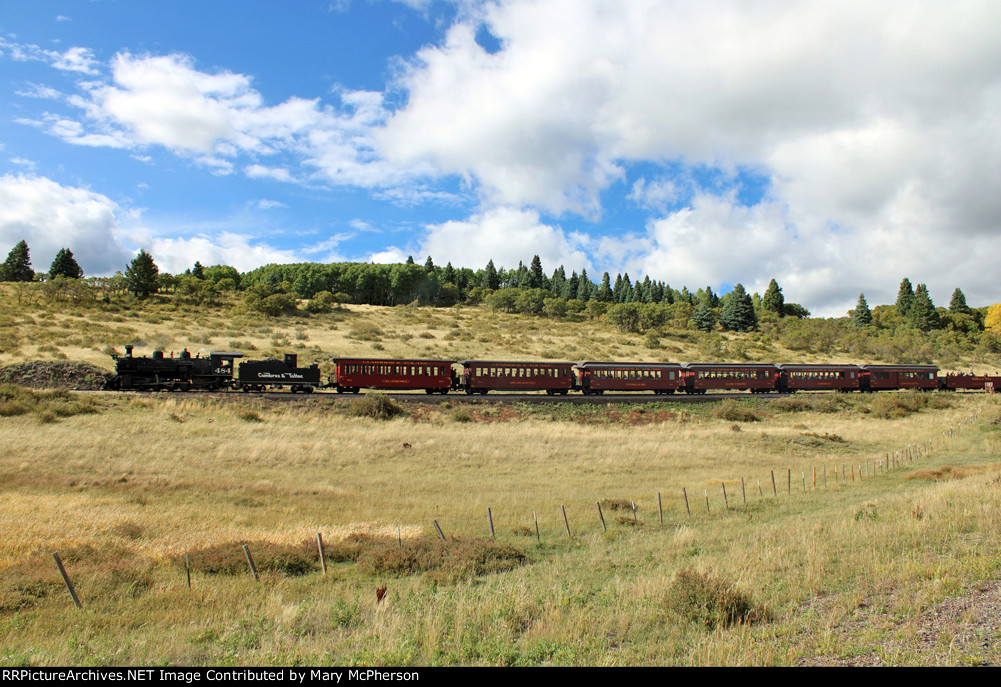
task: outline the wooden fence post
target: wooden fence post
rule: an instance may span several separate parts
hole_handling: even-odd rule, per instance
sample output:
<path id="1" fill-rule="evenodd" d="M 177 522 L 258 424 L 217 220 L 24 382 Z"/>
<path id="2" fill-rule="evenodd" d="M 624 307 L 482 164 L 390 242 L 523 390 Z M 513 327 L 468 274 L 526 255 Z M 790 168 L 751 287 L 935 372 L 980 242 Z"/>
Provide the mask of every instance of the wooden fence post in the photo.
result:
<path id="1" fill-rule="evenodd" d="M 437 521 L 438 520 L 433 520 L 434 526 L 442 541 L 448 543 L 445 536 Z"/>
<path id="2" fill-rule="evenodd" d="M 774 470 L 771 470 L 771 478 L 773 489 L 773 497 L 774 495 L 777 499 L 777 491 L 775 478 L 774 474 Z"/>
<path id="3" fill-rule="evenodd" d="M 724 501 L 726 511 L 727 510 L 729 509 L 728 502 L 728 500 L 725 487 L 725 482 L 721 481 L 721 484 Z"/>
<path id="4" fill-rule="evenodd" d="M 688 518 L 691 518 L 691 516 L 687 494 L 686 488 L 683 487 L 683 494 L 686 511 Z"/>
<path id="5" fill-rule="evenodd" d="M 243 548 L 250 570 L 252 573 L 255 581 L 259 581 L 259 577 L 254 563 L 252 557 L 249 547 L 245 544 Z"/>
<path id="6" fill-rule="evenodd" d="M 561 504 L 561 509 L 564 522 L 565 526 L 565 530 L 568 537 L 572 537 L 568 522 L 568 520 L 565 509 L 565 506 Z"/>
<path id="7" fill-rule="evenodd" d="M 658 505 L 659 519 L 659 523 L 663 526 L 663 512 L 661 492 L 658 492 L 657 495 Z"/>
<path id="8" fill-rule="evenodd" d="M 603 531 L 607 532 L 607 527 L 605 522 L 600 504 L 601 503 L 597 501 L 595 502 L 599 516 L 600 521 L 603 528 Z"/>
<path id="9" fill-rule="evenodd" d="M 744 505 L 746 506 L 747 502 L 746 496 L 745 483 L 744 477 L 742 475 L 741 480 L 742 500 Z"/>
<path id="10" fill-rule="evenodd" d="M 490 535 L 492 539 L 496 539 L 494 525 L 492 518 L 491 507 L 487 507 L 487 512 Z"/>
<path id="11" fill-rule="evenodd" d="M 75 605 L 78 609 L 82 610 L 82 605 L 78 598 L 73 585 L 68 575 L 58 554 L 59 553 L 53 552 L 52 556 Z"/>
<path id="12" fill-rule="evenodd" d="M 321 565 L 323 575 L 327 575 L 327 570 L 321 533 L 317 533 L 316 537 L 317 541 L 318 550 L 319 558 Z"/>
<path id="13" fill-rule="evenodd" d="M 538 521 L 537 516 L 537 512 L 533 510 L 533 518 L 535 526 L 537 537 L 537 543 L 541 545 L 541 538 Z"/>

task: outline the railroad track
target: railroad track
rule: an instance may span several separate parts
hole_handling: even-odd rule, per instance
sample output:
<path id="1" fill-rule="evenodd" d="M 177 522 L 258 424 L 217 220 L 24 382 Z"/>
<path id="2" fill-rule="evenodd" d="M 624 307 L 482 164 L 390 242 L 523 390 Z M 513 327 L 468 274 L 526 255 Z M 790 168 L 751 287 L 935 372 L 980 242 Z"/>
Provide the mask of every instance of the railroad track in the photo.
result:
<path id="1" fill-rule="evenodd" d="M 563 403 L 583 405 L 655 403 L 709 403 L 732 399 L 751 399 L 766 400 L 788 397 L 790 394 L 752 394 L 744 392 L 722 393 L 658 395 L 639 393 L 608 393 L 601 395 L 562 395 L 552 396 L 542 393 L 522 394 L 501 392 L 483 395 L 468 395 L 464 393 L 428 394 L 416 392 L 404 393 L 384 393 L 370 390 L 366 395 L 381 394 L 395 401 L 436 405 L 441 403 L 479 405 L 485 404 L 530 403 L 548 404 Z M 229 392 L 133 391 L 102 391 L 78 390 L 73 393 L 88 394 L 110 394 L 116 396 L 131 395 L 178 398 L 261 399 L 301 403 L 315 403 L 333 399 L 349 401 L 364 398 L 367 393 L 349 394 L 318 393 L 314 394 L 294 394 L 287 392 Z"/>

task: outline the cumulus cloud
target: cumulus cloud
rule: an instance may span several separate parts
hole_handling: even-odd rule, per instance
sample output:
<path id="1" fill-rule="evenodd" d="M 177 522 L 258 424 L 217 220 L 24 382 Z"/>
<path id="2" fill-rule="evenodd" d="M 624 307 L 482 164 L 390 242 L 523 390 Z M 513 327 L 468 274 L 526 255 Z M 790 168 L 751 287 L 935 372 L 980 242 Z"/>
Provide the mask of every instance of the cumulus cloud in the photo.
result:
<path id="1" fill-rule="evenodd" d="M 8 249 L 22 239 L 28 242 L 34 270 L 46 272 L 59 249 L 69 248 L 87 275 L 108 273 L 124 267 L 132 256 L 119 242 L 117 217 L 123 210 L 106 196 L 85 189 L 63 186 L 49 179 L 35 176 L 6 175 L 0 178 L 0 249 Z"/>
<path id="2" fill-rule="evenodd" d="M 389 115 L 380 92 L 338 90 L 339 107 L 296 96 L 275 105 L 266 104 L 249 76 L 224 70 L 209 72 L 198 69 L 190 55 L 139 55 L 123 52 L 112 58 L 110 83 L 92 81 L 79 84 L 84 93 L 67 98 L 68 103 L 84 113 L 81 119 L 47 113 L 40 119 L 22 119 L 74 144 L 134 148 L 159 146 L 204 165 L 216 173 L 229 174 L 239 166 L 248 177 L 300 183 L 327 182 L 371 188 L 389 188 L 430 172 L 426 165 L 389 164 L 377 151 L 373 132 L 382 126 Z M 83 58 L 72 50 L 61 56 L 66 63 Z M 31 95 L 51 94 L 36 88 Z"/>
<path id="3" fill-rule="evenodd" d="M 589 240 L 587 236 L 575 233 L 567 233 L 560 227 L 544 223 L 537 212 L 512 208 L 495 208 L 460 221 L 450 221 L 425 227 L 427 233 L 420 243 L 419 256 L 431 255 L 438 264 L 450 263 L 478 268 L 486 265 L 492 259 L 496 267 L 515 268 L 520 260 L 527 264 L 535 254 L 539 255 L 544 267 L 550 271 L 562 264 L 569 269 L 591 268 L 590 260 L 584 249 Z"/>
<path id="4" fill-rule="evenodd" d="M 886 265 L 894 265 L 893 279 L 925 269 L 928 257 L 958 236 L 968 236 L 998 252 L 997 219 L 1001 214 L 998 124 L 1001 108 L 1001 43 L 995 39 L 1001 8 L 992 2 L 941 3 L 802 2 L 791 6 L 747 1 L 692 5 L 639 0 L 633 2 L 515 1 L 485 5 L 480 16 L 452 27 L 442 44 L 423 48 L 400 78 L 410 97 L 380 135 L 387 154 L 401 162 L 429 161 L 442 171 L 475 179 L 487 201 L 553 212 L 599 213 L 602 193 L 623 178 L 623 163 L 641 161 L 731 168 L 746 165 L 759 169 L 771 184 L 762 206 L 744 209 L 734 196 L 696 198 L 689 208 L 651 223 L 650 233 L 630 249 L 651 251 L 628 262 L 670 278 L 662 264 L 669 235 L 691 246 L 694 230 L 706 237 L 696 261 L 669 260 L 674 277 L 697 283 L 766 283 L 770 275 L 796 283 L 834 309 L 829 278 L 837 273 L 855 294 L 837 303 L 853 303 L 859 286 L 887 279 Z M 677 195 L 672 179 L 634 182 L 631 200 L 663 215 Z M 491 55 L 475 42 L 475 21 L 482 20 L 502 48 Z M 962 283 L 988 298 L 992 279 L 967 268 Z M 921 279 L 945 289 L 952 270 L 943 264 Z M 861 242 L 862 250 L 887 250 L 881 258 L 867 258 L 849 249 L 846 236 Z M 609 240 L 604 255 L 609 259 L 628 251 L 622 240 Z M 843 262 L 833 265 L 813 257 L 822 252 Z M 957 258 L 969 267 L 979 258 L 971 253 Z M 805 274 L 794 265 L 814 265 L 814 273 Z"/>
<path id="5" fill-rule="evenodd" d="M 161 269 L 173 273 L 178 273 L 191 268 L 196 260 L 205 265 L 222 264 L 231 265 L 241 271 L 248 271 L 262 265 L 273 263 L 291 263 L 303 260 L 295 251 L 278 249 L 259 242 L 254 237 L 229 231 L 224 231 L 217 234 L 207 234 L 190 237 L 173 237 L 152 235 L 145 243 L 147 248 Z"/>

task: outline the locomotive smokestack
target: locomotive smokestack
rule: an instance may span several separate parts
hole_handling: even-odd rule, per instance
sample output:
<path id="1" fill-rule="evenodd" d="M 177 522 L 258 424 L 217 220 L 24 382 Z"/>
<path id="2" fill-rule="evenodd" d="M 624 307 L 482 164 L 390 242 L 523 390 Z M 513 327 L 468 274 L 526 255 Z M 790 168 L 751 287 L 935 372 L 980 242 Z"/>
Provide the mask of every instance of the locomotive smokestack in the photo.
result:
<path id="1" fill-rule="evenodd" d="M 124 357 L 130 358 L 132 357 L 132 353 L 134 346 L 132 345 L 127 345 L 125 346 L 126 352 L 126 356 Z"/>

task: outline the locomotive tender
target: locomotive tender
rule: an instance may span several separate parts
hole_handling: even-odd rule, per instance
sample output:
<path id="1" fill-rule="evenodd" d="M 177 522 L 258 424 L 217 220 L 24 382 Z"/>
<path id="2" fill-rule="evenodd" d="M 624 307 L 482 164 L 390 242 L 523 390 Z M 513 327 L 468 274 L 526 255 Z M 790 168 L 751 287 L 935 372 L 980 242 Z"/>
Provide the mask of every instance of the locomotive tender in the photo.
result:
<path id="1" fill-rule="evenodd" d="M 235 360 L 244 356 L 238 352 L 213 352 L 204 358 L 185 351 L 178 357 L 165 357 L 161 351 L 154 351 L 152 358 L 132 356 L 133 346 L 128 345 L 124 356 L 116 356 L 116 373 L 104 387 L 115 390 L 175 391 L 233 389 L 251 391 L 286 388 L 292 392 L 312 393 L 316 389 L 332 389 L 339 393 L 359 393 L 363 388 L 399 391 L 422 390 L 431 395 L 460 391 L 470 394 L 485 394 L 492 391 L 539 392 L 562 396 L 573 390 L 589 396 L 612 392 L 636 392 L 704 394 L 708 391 L 748 391 L 752 393 L 794 393 L 801 391 L 871 392 L 883 390 L 995 390 L 1001 388 L 1001 376 L 955 374 L 938 377 L 939 367 L 928 365 L 783 364 L 756 363 L 656 363 L 513 361 L 341 358 L 330 359 L 335 367 L 326 384 L 322 381 L 318 364 L 299 368 L 296 354 L 285 354 L 284 359 L 244 360 L 235 371 Z"/>

